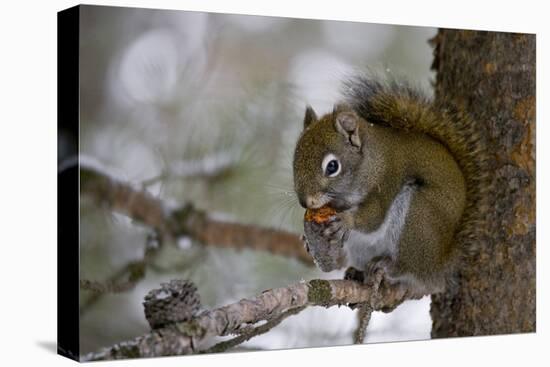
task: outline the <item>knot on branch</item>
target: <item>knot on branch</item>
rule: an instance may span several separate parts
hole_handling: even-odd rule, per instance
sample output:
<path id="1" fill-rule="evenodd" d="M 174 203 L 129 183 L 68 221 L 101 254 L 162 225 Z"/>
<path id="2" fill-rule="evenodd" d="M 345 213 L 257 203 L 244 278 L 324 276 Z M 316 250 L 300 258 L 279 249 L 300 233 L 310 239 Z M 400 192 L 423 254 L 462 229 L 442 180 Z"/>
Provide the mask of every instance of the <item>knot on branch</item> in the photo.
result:
<path id="1" fill-rule="evenodd" d="M 172 280 L 168 283 L 162 283 L 160 288 L 152 290 L 146 295 L 143 304 L 146 318 L 152 329 L 156 329 L 161 328 L 167 325 L 191 320 L 197 314 L 200 309 L 200 298 L 195 285 L 190 280 Z"/>

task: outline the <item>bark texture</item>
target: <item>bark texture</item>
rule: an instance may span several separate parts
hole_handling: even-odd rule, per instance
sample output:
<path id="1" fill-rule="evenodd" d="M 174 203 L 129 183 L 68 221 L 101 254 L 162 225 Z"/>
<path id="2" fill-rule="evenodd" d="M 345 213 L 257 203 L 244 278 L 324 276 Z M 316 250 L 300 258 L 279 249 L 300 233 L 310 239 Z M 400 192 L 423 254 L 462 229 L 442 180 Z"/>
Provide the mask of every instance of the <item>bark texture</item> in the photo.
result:
<path id="1" fill-rule="evenodd" d="M 295 314 L 310 306 L 328 307 L 353 303 L 367 304 L 370 309 L 375 310 L 393 309 L 407 299 L 420 299 L 424 294 L 399 284 L 392 285 L 383 281 L 383 274 L 379 273 L 376 281 L 369 284 L 363 284 L 349 280 L 313 280 L 297 283 L 286 287 L 267 290 L 257 296 L 204 312 L 189 320 L 169 324 L 129 341 L 122 342 L 98 352 L 87 355 L 81 361 L 152 357 L 172 355 L 192 354 L 204 351 L 211 352 L 223 351 L 269 330 L 289 315 Z M 240 337 L 218 344 L 211 348 L 204 350 L 202 345 L 211 337 L 240 333 L 244 328 L 245 332 Z M 266 324 L 254 327 L 259 321 L 267 321 Z"/>
<path id="2" fill-rule="evenodd" d="M 536 48 L 535 35 L 473 31 L 441 30 L 433 40 L 435 46 L 433 67 L 437 72 L 435 91 L 437 100 L 448 100 L 466 111 L 486 128 L 489 148 L 494 157 L 490 163 L 492 183 L 490 191 L 491 209 L 487 214 L 487 225 L 480 241 L 475 255 L 466 256 L 460 268 L 457 286 L 442 294 L 433 295 L 431 313 L 433 321 L 432 337 L 442 337 L 503 334 L 508 333 L 534 332 L 536 327 L 535 266 L 535 230 L 535 72 Z"/>

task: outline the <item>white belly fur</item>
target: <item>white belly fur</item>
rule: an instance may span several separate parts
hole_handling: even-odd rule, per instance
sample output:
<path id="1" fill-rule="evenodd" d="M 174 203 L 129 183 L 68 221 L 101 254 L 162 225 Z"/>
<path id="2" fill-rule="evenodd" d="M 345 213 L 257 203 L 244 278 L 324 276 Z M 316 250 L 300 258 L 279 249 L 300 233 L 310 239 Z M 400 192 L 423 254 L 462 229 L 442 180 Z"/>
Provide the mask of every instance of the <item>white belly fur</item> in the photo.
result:
<path id="1" fill-rule="evenodd" d="M 388 211 L 383 222 L 378 229 L 372 232 L 368 233 L 352 230 L 347 241 L 344 245 L 348 264 L 346 266 L 351 266 L 357 269 L 364 269 L 367 263 L 373 258 L 377 256 L 389 256 L 394 259 L 397 255 L 399 239 L 403 229 L 414 190 L 413 186 L 405 185 L 395 198 Z"/>

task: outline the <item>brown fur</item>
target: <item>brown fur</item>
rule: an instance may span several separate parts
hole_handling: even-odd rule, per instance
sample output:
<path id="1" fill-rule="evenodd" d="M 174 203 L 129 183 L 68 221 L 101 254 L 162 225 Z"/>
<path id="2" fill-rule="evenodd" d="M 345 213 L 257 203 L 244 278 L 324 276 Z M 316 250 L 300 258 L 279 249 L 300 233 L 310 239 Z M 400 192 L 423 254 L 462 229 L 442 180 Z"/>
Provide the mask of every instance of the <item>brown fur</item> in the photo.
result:
<path id="1" fill-rule="evenodd" d="M 371 122 L 400 130 L 417 132 L 429 136 L 444 145 L 457 162 L 464 176 L 466 183 L 466 200 L 464 212 L 454 237 L 455 247 L 462 252 L 476 253 L 476 242 L 479 238 L 479 229 L 483 227 L 484 217 L 488 204 L 488 192 L 490 188 L 488 173 L 489 152 L 487 148 L 485 129 L 481 123 L 470 118 L 462 111 L 449 102 L 441 101 L 436 105 L 416 89 L 410 87 L 407 83 L 394 80 L 385 83 L 366 76 L 359 76 L 346 81 L 346 90 L 347 100 L 351 107 L 357 111 L 360 116 Z"/>
<path id="2" fill-rule="evenodd" d="M 347 105 L 338 105 L 333 112 L 318 119 L 312 109 L 308 108 L 304 121 L 304 130 L 296 147 L 294 159 L 295 189 L 303 206 L 308 196 L 332 193 L 329 202 L 339 208 L 344 230 L 355 230 L 366 234 L 375 231 L 384 221 L 392 202 L 405 185 L 414 185 L 414 192 L 398 244 L 398 252 L 392 263 L 391 272 L 396 277 L 411 276 L 429 287 L 438 287 L 447 274 L 451 272 L 458 254 L 475 240 L 485 202 L 487 152 L 477 124 L 450 107 L 441 105 L 437 106 L 408 86 L 393 81 L 387 84 L 360 77 L 347 82 Z M 319 165 L 326 153 L 335 153 L 342 162 L 342 173 L 336 178 L 325 177 Z M 345 114 L 345 130 L 336 122 Z M 348 210 L 351 206 L 357 210 Z"/>

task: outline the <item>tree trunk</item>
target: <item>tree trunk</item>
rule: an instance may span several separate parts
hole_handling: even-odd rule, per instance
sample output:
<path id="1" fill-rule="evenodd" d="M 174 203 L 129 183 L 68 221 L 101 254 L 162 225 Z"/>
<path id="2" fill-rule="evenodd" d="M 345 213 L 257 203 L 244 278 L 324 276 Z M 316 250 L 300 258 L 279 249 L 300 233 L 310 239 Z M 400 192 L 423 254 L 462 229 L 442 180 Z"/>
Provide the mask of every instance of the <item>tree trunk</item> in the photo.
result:
<path id="1" fill-rule="evenodd" d="M 535 35 L 473 31 L 441 30 L 433 41 L 435 46 L 433 67 L 437 72 L 435 89 L 436 99 L 449 99 L 467 111 L 486 127 L 490 150 L 495 158 L 491 163 L 492 190 L 491 195 L 492 204 L 487 223 L 486 234 L 482 240 L 480 254 L 474 258 L 466 258 L 460 268 L 457 287 L 445 293 L 433 296 L 431 311 L 433 322 L 432 337 L 442 337 L 534 332 L 536 327 L 535 266 L 535 203 L 535 74 L 536 46 Z"/>

